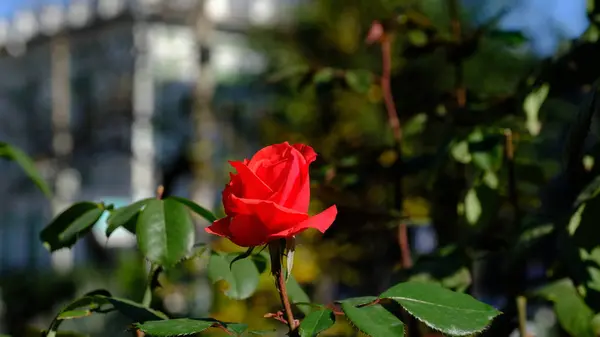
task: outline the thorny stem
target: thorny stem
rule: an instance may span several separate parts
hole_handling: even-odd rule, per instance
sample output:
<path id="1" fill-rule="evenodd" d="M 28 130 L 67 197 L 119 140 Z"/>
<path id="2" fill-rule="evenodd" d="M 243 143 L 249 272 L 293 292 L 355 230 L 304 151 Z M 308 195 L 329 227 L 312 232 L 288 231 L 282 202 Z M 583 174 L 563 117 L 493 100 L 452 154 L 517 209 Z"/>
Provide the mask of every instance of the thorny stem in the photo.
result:
<path id="1" fill-rule="evenodd" d="M 269 251 L 271 259 L 271 271 L 275 279 L 276 287 L 279 294 L 280 300 L 283 305 L 290 336 L 297 336 L 296 327 L 296 322 L 294 318 L 290 302 L 288 297 L 286 285 L 286 279 L 282 267 L 282 247 L 281 242 L 277 241 L 269 243 Z"/>
<path id="2" fill-rule="evenodd" d="M 382 67 L 381 86 L 385 105 L 388 116 L 388 122 L 393 132 L 394 140 L 399 156 L 398 161 L 401 161 L 401 151 L 402 131 L 395 104 L 391 88 L 391 39 L 384 33 L 380 41 L 382 57 Z M 398 239 L 401 252 L 402 266 L 405 270 L 412 267 L 412 260 L 408 238 L 406 223 L 401 222 L 398 227 Z M 402 208 L 402 178 L 398 177 L 396 189 L 396 199 L 399 207 Z"/>
<path id="3" fill-rule="evenodd" d="M 280 269 L 275 276 L 276 278 L 277 286 L 281 301 L 284 307 L 285 312 L 288 326 L 291 332 L 295 331 L 296 325 L 291 306 L 287 293 L 285 278 L 284 274 L 280 267 Z"/>

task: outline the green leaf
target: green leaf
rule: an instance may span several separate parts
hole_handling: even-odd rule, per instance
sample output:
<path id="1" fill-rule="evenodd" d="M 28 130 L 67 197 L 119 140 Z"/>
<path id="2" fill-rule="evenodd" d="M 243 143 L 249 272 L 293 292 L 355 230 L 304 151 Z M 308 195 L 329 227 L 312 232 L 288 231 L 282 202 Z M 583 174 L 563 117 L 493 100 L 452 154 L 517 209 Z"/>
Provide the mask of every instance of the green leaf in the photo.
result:
<path id="1" fill-rule="evenodd" d="M 53 320 L 48 330 L 48 336 L 56 336 L 57 331 L 63 320 L 88 316 L 94 311 L 98 310 L 103 304 L 107 303 L 104 298 L 95 296 L 93 292 L 75 300 L 63 308 L 56 316 Z M 108 294 L 108 292 L 103 291 L 103 293 Z M 80 315 L 85 312 L 85 315 Z"/>
<path id="2" fill-rule="evenodd" d="M 266 252 L 261 252 L 263 253 L 255 254 L 251 255 L 251 259 L 255 265 L 259 273 L 260 274 L 261 274 L 266 271 L 269 265 L 269 260 L 270 258 Z"/>
<path id="3" fill-rule="evenodd" d="M 73 246 L 77 242 L 78 238 L 88 232 L 101 216 L 104 210 L 100 204 L 89 202 L 80 202 L 74 204 L 55 218 L 49 225 L 44 228 L 40 234 L 40 239 L 48 249 L 52 252 L 62 248 Z"/>
<path id="4" fill-rule="evenodd" d="M 397 317 L 380 305 L 375 305 L 358 308 L 347 302 L 341 304 L 342 309 L 346 315 L 347 319 L 359 330 L 369 336 L 374 337 L 404 336 L 404 323 Z"/>
<path id="5" fill-rule="evenodd" d="M 187 207 L 192 211 L 211 223 L 217 220 L 217 218 L 212 212 L 205 208 L 188 199 L 180 197 L 175 196 L 171 196 L 166 199 L 174 200 L 181 203 Z"/>
<path id="6" fill-rule="evenodd" d="M 364 93 L 368 92 L 371 87 L 373 80 L 373 75 L 370 71 L 364 70 L 346 70 L 345 73 L 345 79 L 348 86 L 357 92 Z"/>
<path id="7" fill-rule="evenodd" d="M 548 95 L 550 88 L 548 84 L 544 84 L 533 91 L 528 95 L 524 101 L 523 105 L 523 109 L 526 115 L 526 127 L 531 135 L 535 136 L 538 135 L 541 129 L 541 125 L 539 116 L 539 112 L 542 105 L 545 101 Z"/>
<path id="8" fill-rule="evenodd" d="M 572 336 L 585 337 L 594 337 L 595 335 L 592 323 L 594 316 L 593 312 L 585 303 L 578 293 L 573 284 L 570 280 L 564 279 L 546 286 L 537 292 L 537 294 L 553 302 L 555 311 L 561 326 Z"/>
<path id="9" fill-rule="evenodd" d="M 431 328 L 453 336 L 464 336 L 482 331 L 500 312 L 488 305 L 481 302 L 466 294 L 454 292 L 432 283 L 408 282 L 398 284 L 381 294 L 379 298 L 387 298 L 396 301 L 411 314 Z"/>
<path id="10" fill-rule="evenodd" d="M 64 311 L 59 314 L 56 319 L 59 320 L 65 320 L 79 318 L 90 316 L 92 312 L 89 310 L 73 310 L 69 311 Z"/>
<path id="11" fill-rule="evenodd" d="M 291 274 L 286 282 L 286 286 L 289 299 L 291 303 L 310 303 L 310 298 Z M 298 309 L 306 315 L 307 315 L 312 311 L 311 307 L 302 305 L 304 306 L 298 306 Z"/>
<path id="12" fill-rule="evenodd" d="M 130 319 L 135 322 L 141 322 L 168 319 L 168 316 L 161 312 L 156 310 L 145 307 L 141 304 L 130 300 L 120 298 L 110 297 L 96 296 L 99 298 L 103 298 L 114 306 L 115 310 L 116 310 Z"/>
<path id="13" fill-rule="evenodd" d="M 484 171 L 496 171 L 502 166 L 503 156 L 503 139 L 493 132 L 488 131 L 477 128 L 468 136 L 468 141 L 469 153 L 471 154 L 474 165 Z"/>
<path id="14" fill-rule="evenodd" d="M 0 158 L 5 158 L 13 161 L 17 163 L 23 170 L 26 174 L 34 183 L 48 198 L 52 197 L 51 191 L 48 185 L 37 170 L 33 161 L 21 150 L 4 142 L 0 142 Z"/>
<path id="15" fill-rule="evenodd" d="M 466 140 L 458 142 L 454 142 L 449 146 L 452 146 L 450 150 L 451 154 L 455 160 L 461 163 L 466 164 L 470 163 L 472 159 L 472 157 L 469 151 L 469 146 L 468 142 Z"/>
<path id="16" fill-rule="evenodd" d="M 250 259 L 242 259 L 233 264 L 230 263 L 237 257 L 236 253 L 224 255 L 217 252 L 212 252 L 209 261 L 207 270 L 209 279 L 214 283 L 223 280 L 228 284 L 228 289 L 224 292 L 228 297 L 240 300 L 248 298 L 254 293 L 258 286 L 260 274 L 254 262 Z"/>
<path id="17" fill-rule="evenodd" d="M 372 302 L 376 300 L 378 298 L 374 296 L 364 296 L 362 297 L 358 297 L 345 299 L 343 300 L 337 301 L 337 303 L 345 303 L 350 304 L 354 306 L 364 305 Z"/>
<path id="18" fill-rule="evenodd" d="M 498 208 L 500 204 L 500 198 L 497 192 L 486 185 L 479 185 L 470 189 L 465 197 L 465 217 L 468 223 L 472 226 L 484 226 L 489 224 L 496 217 Z"/>
<path id="19" fill-rule="evenodd" d="M 108 238 L 117 228 L 122 227 L 126 228 L 129 232 L 135 233 L 136 222 L 141 210 L 150 200 L 154 200 L 154 198 L 148 198 L 146 199 L 140 200 L 127 206 L 118 208 L 112 211 L 109 216 L 107 220 L 107 227 L 106 234 Z"/>
<path id="20" fill-rule="evenodd" d="M 139 216 L 136 228 L 136 233 L 139 249 L 148 260 L 156 264 L 164 266 L 173 266 L 189 255 L 194 241 L 194 226 L 187 209 L 180 203 L 174 200 L 168 198 L 164 200 L 153 199 L 148 201 L 145 207 Z"/>
<path id="21" fill-rule="evenodd" d="M 138 329 L 149 335 L 158 337 L 181 336 L 192 335 L 197 334 L 211 327 L 222 327 L 233 333 L 240 334 L 247 329 L 247 325 L 238 323 L 223 323 L 213 319 L 197 319 L 179 318 L 181 319 L 176 319 L 156 321 L 150 321 L 140 324 L 134 324 Z"/>
<path id="22" fill-rule="evenodd" d="M 567 227 L 567 232 L 569 235 L 561 245 L 565 252 L 565 256 L 569 258 L 568 265 L 571 272 L 571 278 L 577 284 L 583 285 L 585 290 L 583 293 L 585 302 L 594 312 L 600 310 L 600 246 L 597 239 L 598 220 L 600 217 L 600 196 L 597 196 L 585 202 L 575 211 L 570 220 Z"/>
<path id="23" fill-rule="evenodd" d="M 578 207 L 583 203 L 597 196 L 600 192 L 600 175 L 594 178 L 582 191 L 578 196 L 575 203 L 575 207 Z"/>
<path id="24" fill-rule="evenodd" d="M 301 337 L 310 337 L 317 336 L 321 332 L 333 326 L 335 322 L 335 318 L 334 314 L 332 310 L 326 309 L 328 310 L 323 310 L 315 311 L 306 316 L 301 323 L 299 327 L 299 332 Z"/>
<path id="25" fill-rule="evenodd" d="M 313 83 L 316 84 L 324 83 L 329 82 L 333 79 L 335 72 L 333 68 L 322 68 L 315 73 L 313 77 Z"/>

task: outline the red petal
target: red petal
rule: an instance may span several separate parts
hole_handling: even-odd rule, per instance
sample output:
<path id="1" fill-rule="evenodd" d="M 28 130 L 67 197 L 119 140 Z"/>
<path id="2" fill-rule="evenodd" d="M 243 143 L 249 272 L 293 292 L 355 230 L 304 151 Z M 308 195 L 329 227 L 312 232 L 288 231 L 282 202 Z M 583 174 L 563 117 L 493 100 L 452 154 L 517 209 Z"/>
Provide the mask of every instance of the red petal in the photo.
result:
<path id="1" fill-rule="evenodd" d="M 229 225 L 231 217 L 224 217 L 226 218 L 219 219 L 213 222 L 211 226 L 204 228 L 207 233 L 216 235 L 224 237 L 230 237 Z"/>
<path id="2" fill-rule="evenodd" d="M 266 229 L 261 222 L 256 216 L 241 214 L 243 215 L 238 215 L 232 218 L 229 228 L 231 232 L 230 240 L 238 246 L 247 247 L 259 246 L 267 242 L 268 234 Z"/>
<path id="3" fill-rule="evenodd" d="M 333 223 L 337 215 L 337 209 L 335 205 L 334 205 L 320 213 L 311 217 L 300 223 L 296 226 L 290 229 L 285 230 L 271 236 L 270 240 L 278 238 L 282 238 L 289 237 L 296 235 L 305 230 L 309 228 L 313 228 L 318 230 L 323 234 Z"/>
<path id="4" fill-rule="evenodd" d="M 236 169 L 238 173 L 239 181 L 242 185 L 239 197 L 254 199 L 268 199 L 272 195 L 273 191 L 259 178 L 252 172 L 248 166 L 241 162 L 237 161 L 230 161 L 231 166 L 232 166 Z"/>
<path id="5" fill-rule="evenodd" d="M 245 199 L 232 196 L 231 202 L 235 204 L 235 209 L 238 210 L 240 215 L 255 215 L 260 222 L 260 226 L 267 229 L 265 231 L 269 233 L 276 233 L 280 231 L 292 228 L 308 219 L 308 214 L 295 211 L 295 210 L 284 207 L 271 201 L 252 199 Z"/>
<path id="6" fill-rule="evenodd" d="M 293 144 L 295 145 L 291 145 L 300 152 L 304 157 L 308 165 L 309 164 L 311 163 L 316 159 L 317 155 L 313 148 L 307 145 L 303 144 Z"/>

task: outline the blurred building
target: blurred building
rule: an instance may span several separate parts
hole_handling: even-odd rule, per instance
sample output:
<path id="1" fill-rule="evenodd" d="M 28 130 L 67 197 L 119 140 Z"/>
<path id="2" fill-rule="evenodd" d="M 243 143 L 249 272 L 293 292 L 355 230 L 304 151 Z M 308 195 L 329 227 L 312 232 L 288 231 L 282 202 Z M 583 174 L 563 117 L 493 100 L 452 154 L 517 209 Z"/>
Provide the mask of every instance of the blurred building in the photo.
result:
<path id="1" fill-rule="evenodd" d="M 55 213 L 77 200 L 100 200 L 120 204 L 152 195 L 165 174 L 185 158 L 194 135 L 191 114 L 195 82 L 204 80 L 199 65 L 201 59 L 208 59 L 214 85 L 214 113 L 219 126 L 210 136 L 215 167 L 222 168 L 223 155 L 237 145 L 252 147 L 256 140 L 232 141 L 238 133 L 234 124 L 242 125 L 251 132 L 254 127 L 252 113 L 267 103 L 255 88 L 237 80 L 262 71 L 264 62 L 260 55 L 251 52 L 245 44 L 245 37 L 250 24 L 275 24 L 286 19 L 290 9 L 297 1 L 267 0 L 91 0 L 70 0 L 67 5 L 48 4 L 18 11 L 10 20 L 0 20 L 0 139 L 20 147 L 34 157 L 44 175 L 55 188 L 55 199 L 52 204 L 42 196 L 14 164 L 0 160 L 0 271 L 16 268 L 50 266 L 50 256 L 38 241 L 38 233 Z M 84 243 L 75 247 L 74 252 L 61 252 L 53 257 L 65 267 L 86 259 L 86 247 Z M 173 193 L 186 196 L 190 194 L 187 188 L 192 177 L 189 170 L 176 171 Z M 205 21 L 212 22 L 210 39 L 199 45 L 195 23 L 198 13 L 203 13 Z M 127 245 L 133 243 L 124 231 L 113 243 Z M 99 242 L 105 243 L 99 227 Z"/>

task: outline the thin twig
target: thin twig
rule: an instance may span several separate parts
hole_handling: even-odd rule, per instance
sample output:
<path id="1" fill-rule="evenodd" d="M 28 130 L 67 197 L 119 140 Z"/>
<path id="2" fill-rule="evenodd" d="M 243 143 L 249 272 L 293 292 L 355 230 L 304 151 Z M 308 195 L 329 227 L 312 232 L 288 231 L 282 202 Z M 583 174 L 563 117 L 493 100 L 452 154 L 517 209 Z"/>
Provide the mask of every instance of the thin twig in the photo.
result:
<path id="1" fill-rule="evenodd" d="M 528 336 L 526 323 L 527 321 L 527 316 L 526 311 L 527 305 L 527 301 L 526 297 L 522 296 L 518 296 L 516 299 L 517 310 L 518 314 L 519 328 L 520 336 L 522 337 L 526 337 Z"/>
<path id="2" fill-rule="evenodd" d="M 463 59 L 459 55 L 454 62 L 455 79 L 454 88 L 457 103 L 458 107 L 463 108 L 466 104 L 466 90 L 464 84 Z M 460 19 L 460 9 L 458 0 L 449 0 L 449 7 L 451 23 L 451 28 L 453 39 L 457 48 L 461 46 L 463 42 L 463 38 L 462 25 Z"/>
<path id="3" fill-rule="evenodd" d="M 391 54 L 392 49 L 390 36 L 384 31 L 383 27 L 379 22 L 375 21 L 372 25 L 371 29 L 367 38 L 367 43 L 379 42 L 381 48 L 382 60 L 382 74 L 380 78 L 380 84 L 388 117 L 388 122 L 393 132 L 395 147 L 398 152 L 398 162 L 402 162 L 401 148 L 402 136 L 401 124 L 399 119 L 391 89 Z M 405 222 L 400 222 L 397 233 L 399 245 L 401 252 L 401 261 L 403 269 L 408 269 L 412 267 L 412 259 L 408 237 L 408 231 Z M 403 205 L 403 197 L 402 178 L 397 176 L 395 198 L 398 206 L 402 211 Z"/>

